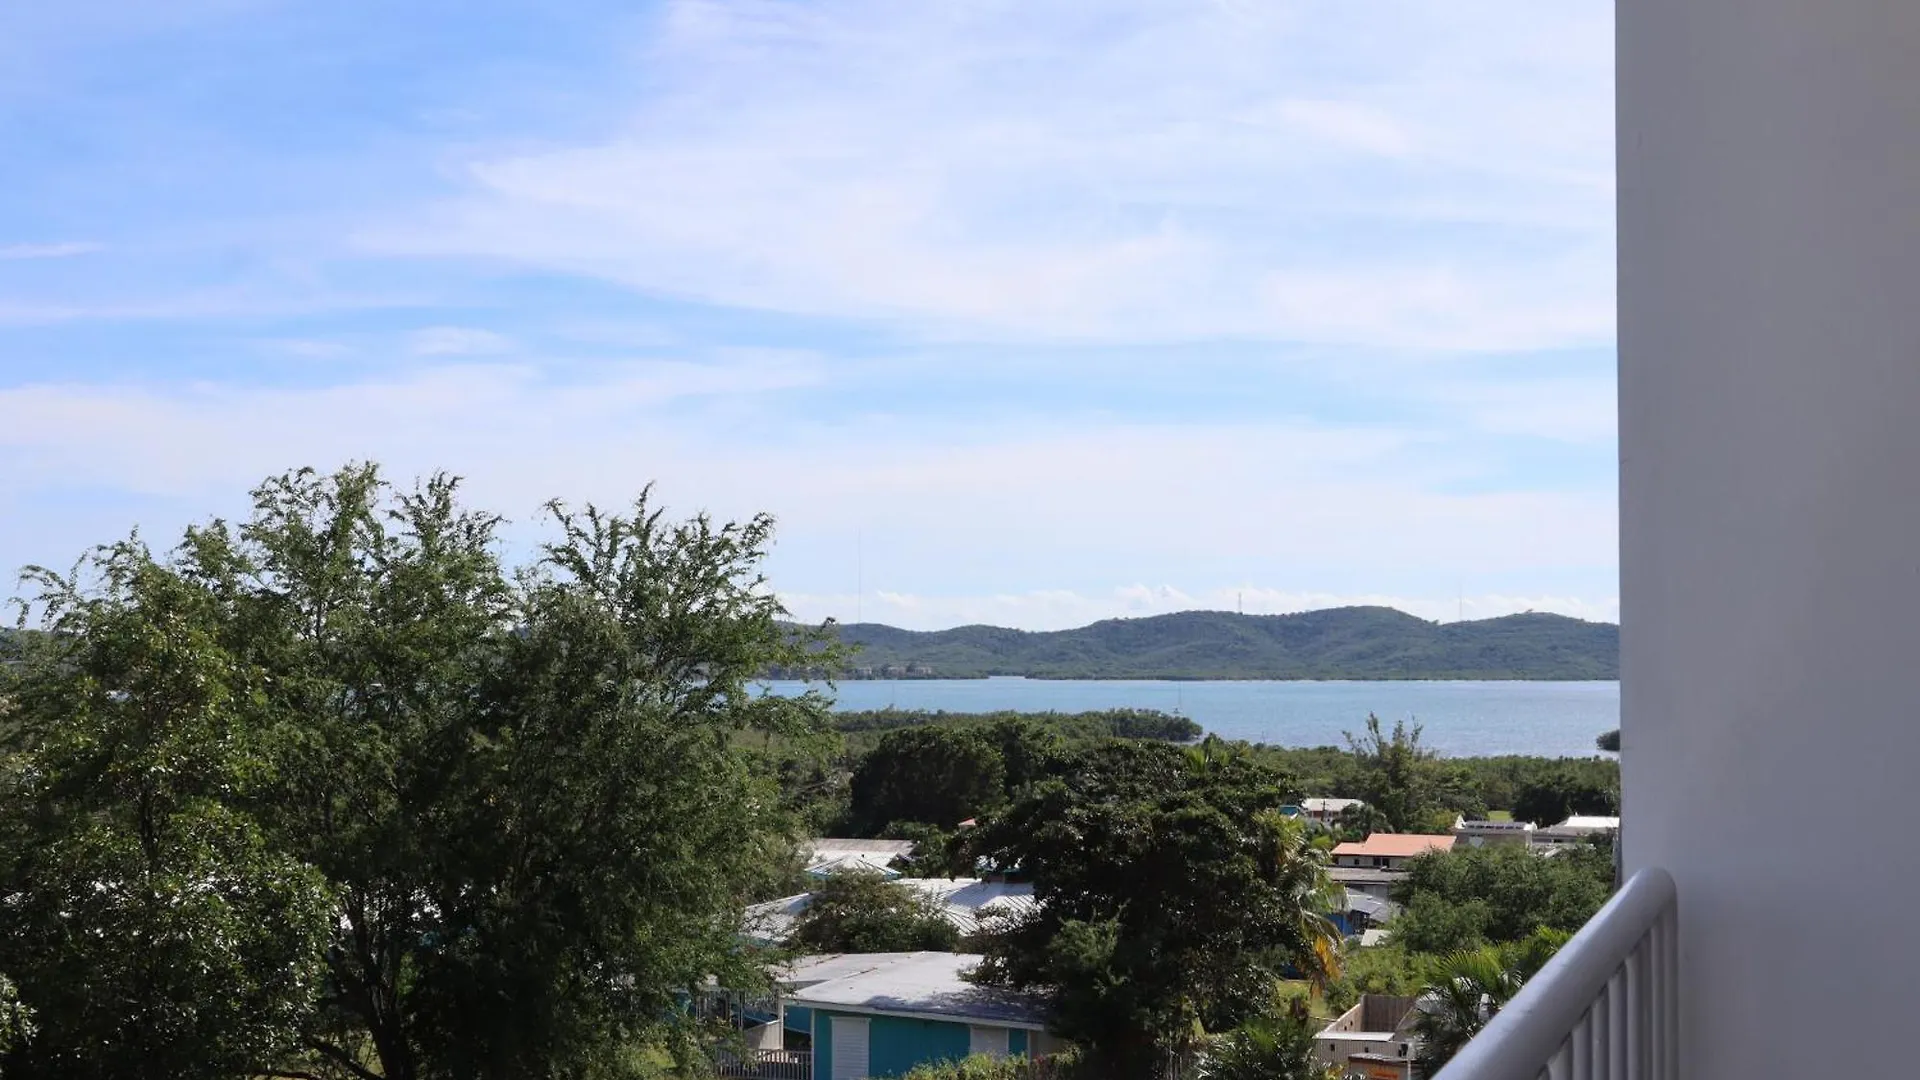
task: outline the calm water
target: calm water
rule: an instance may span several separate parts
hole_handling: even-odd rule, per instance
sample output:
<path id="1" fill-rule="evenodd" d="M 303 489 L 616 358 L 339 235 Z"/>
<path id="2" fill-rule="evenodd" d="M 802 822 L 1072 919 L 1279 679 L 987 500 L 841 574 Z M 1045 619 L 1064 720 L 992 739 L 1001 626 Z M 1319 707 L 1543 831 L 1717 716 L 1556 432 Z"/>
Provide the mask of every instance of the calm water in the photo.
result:
<path id="1" fill-rule="evenodd" d="M 1424 724 L 1423 742 L 1451 756 L 1513 754 L 1590 756 L 1595 753 L 1594 738 L 1620 724 L 1618 682 L 1494 682 L 1068 681 L 997 678 L 976 680 L 862 680 L 837 684 L 837 709 L 897 708 L 973 712 L 1007 709 L 1073 711 L 1120 707 L 1148 708 L 1180 713 L 1223 737 L 1290 746 L 1343 745 L 1342 731 L 1361 729 L 1370 711 L 1389 726 L 1399 718 Z M 775 692 L 796 693 L 806 684 L 776 681 Z"/>

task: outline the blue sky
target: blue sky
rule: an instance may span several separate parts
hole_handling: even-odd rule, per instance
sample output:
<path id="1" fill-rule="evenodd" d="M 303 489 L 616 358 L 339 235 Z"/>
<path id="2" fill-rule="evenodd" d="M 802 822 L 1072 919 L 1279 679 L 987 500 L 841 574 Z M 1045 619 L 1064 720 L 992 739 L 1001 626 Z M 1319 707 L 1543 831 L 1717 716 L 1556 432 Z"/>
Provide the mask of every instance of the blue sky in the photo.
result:
<path id="1" fill-rule="evenodd" d="M 528 541 L 545 498 L 622 502 L 649 480 L 676 510 L 777 514 L 782 534 L 768 572 L 794 612 L 928 628 L 980 621 L 1042 629 L 1195 606 L 1274 611 L 1373 601 L 1444 619 L 1534 609 L 1616 619 L 1611 5 L 1401 0 L 1349 4 L 1246 0 L 675 2 L 657 4 L 187 0 L 157 6 L 66 0 L 0 8 L 0 567 L 56 563 L 136 526 L 157 543 L 191 520 L 239 511 L 249 485 L 284 468 L 373 458 L 401 477 L 448 468 Z"/>

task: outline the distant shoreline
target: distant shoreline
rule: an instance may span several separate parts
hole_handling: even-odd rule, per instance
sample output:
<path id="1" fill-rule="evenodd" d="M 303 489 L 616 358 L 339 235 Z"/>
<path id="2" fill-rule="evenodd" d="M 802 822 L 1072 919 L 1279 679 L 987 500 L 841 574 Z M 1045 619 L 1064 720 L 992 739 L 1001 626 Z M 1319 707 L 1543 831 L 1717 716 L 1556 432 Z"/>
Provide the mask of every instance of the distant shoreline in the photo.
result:
<path id="1" fill-rule="evenodd" d="M 1082 676 L 1049 674 L 1018 675 L 994 674 L 990 675 L 917 675 L 867 676 L 839 675 L 828 678 L 803 679 L 787 677 L 773 678 L 768 681 L 799 682 L 981 682 L 997 680 L 1060 682 L 1189 682 L 1362 683 L 1397 682 L 1469 683 L 1475 682 L 1550 683 L 1620 682 L 1617 677 L 1508 676 L 1473 674 L 1455 676 L 1423 675 L 1394 676 L 1366 674 L 1359 675 L 1295 676 L 1138 674 Z"/>

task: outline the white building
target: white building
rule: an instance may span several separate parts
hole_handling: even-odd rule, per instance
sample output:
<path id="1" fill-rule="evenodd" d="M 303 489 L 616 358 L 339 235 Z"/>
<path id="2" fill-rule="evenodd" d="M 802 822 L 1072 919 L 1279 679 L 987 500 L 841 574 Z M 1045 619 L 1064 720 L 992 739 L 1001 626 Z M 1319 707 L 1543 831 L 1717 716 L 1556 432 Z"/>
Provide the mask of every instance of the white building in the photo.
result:
<path id="1" fill-rule="evenodd" d="M 1533 842 L 1536 826 L 1528 822 L 1474 820 L 1456 819 L 1452 831 L 1457 847 L 1479 847 L 1504 844 L 1515 845 L 1525 845 Z"/>
<path id="2" fill-rule="evenodd" d="M 1413 1030 L 1418 1014 L 1415 998 L 1368 994 L 1315 1037 L 1315 1057 L 1321 1066 L 1341 1066 L 1344 1075 L 1364 1077 L 1368 1080 L 1410 1080 L 1413 1075 L 1412 1061 L 1421 1046 Z"/>
<path id="3" fill-rule="evenodd" d="M 1575 815 L 1556 825 L 1536 830 L 1532 838 L 1534 844 L 1544 846 L 1560 846 L 1583 843 L 1597 837 L 1616 835 L 1620 828 L 1620 818 L 1615 816 L 1583 816 Z"/>

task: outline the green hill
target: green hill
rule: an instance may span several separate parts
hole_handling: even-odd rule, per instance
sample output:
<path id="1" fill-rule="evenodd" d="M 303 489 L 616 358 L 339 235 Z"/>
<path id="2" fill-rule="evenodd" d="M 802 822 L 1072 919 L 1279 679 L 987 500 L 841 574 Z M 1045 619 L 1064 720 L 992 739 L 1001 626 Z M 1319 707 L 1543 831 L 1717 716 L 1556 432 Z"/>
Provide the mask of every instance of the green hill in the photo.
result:
<path id="1" fill-rule="evenodd" d="M 864 622 L 837 628 L 841 642 L 860 647 L 843 677 L 975 678 L 993 675 L 1096 679 L 1498 679 L 1585 680 L 1618 678 L 1618 626 L 1549 614 L 1526 614 L 1440 625 L 1385 607 L 1348 607 L 1284 615 L 1241 615 L 1224 612 L 1184 612 L 1143 618 L 1107 620 L 1072 630 L 1035 633 L 981 625 L 922 633 Z"/>

